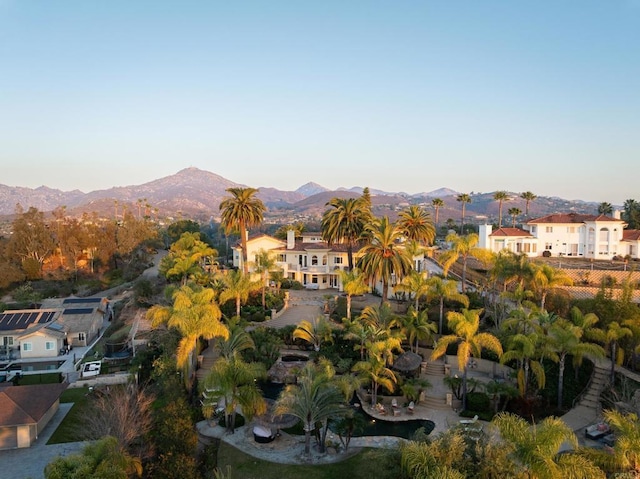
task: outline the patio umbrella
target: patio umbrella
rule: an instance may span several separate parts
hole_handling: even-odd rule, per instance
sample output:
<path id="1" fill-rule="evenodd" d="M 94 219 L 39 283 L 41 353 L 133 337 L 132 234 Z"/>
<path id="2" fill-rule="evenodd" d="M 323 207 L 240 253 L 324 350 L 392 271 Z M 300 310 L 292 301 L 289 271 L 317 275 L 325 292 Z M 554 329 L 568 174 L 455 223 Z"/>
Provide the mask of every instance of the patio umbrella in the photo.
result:
<path id="1" fill-rule="evenodd" d="M 423 360 L 419 354 L 409 351 L 408 351 L 401 354 L 394 362 L 392 368 L 402 372 L 410 372 L 415 370 L 419 368 Z"/>

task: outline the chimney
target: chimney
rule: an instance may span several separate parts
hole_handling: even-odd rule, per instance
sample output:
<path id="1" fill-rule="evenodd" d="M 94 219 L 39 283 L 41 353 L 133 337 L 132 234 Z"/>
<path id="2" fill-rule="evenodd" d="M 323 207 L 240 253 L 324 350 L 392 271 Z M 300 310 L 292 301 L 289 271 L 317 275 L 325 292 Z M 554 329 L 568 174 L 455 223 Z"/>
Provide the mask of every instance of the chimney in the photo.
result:
<path id="1" fill-rule="evenodd" d="M 293 229 L 288 229 L 287 232 L 287 249 L 290 250 L 294 248 L 295 244 L 295 230 Z"/>
<path id="2" fill-rule="evenodd" d="M 619 220 L 621 220 L 621 211 L 619 209 L 615 209 L 613 213 L 613 215 L 614 219 Z"/>

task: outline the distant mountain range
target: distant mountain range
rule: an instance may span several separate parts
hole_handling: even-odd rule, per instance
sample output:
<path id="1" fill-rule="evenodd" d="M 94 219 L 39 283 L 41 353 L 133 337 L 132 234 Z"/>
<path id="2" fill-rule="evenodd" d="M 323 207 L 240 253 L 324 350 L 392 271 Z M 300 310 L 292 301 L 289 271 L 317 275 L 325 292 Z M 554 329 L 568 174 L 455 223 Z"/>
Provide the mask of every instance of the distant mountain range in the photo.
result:
<path id="1" fill-rule="evenodd" d="M 34 207 L 43 212 L 48 212 L 65 205 L 68 214 L 80 216 L 84 212 L 95 212 L 104 217 L 112 216 L 126 207 L 135 211 L 145 204 L 162 217 L 184 217 L 202 220 L 219 217 L 219 204 L 227 195 L 226 188 L 247 186 L 226 179 L 214 173 L 191 167 L 182 170 L 175 174 L 140 185 L 113 188 L 85 193 L 77 190 L 65 192 L 43 186 L 35 189 L 0 185 L 0 215 L 6 216 L 14 214 L 17 204 L 25 208 Z M 269 187 L 260 187 L 257 195 L 268 208 L 266 218 L 281 222 L 318 218 L 325 209 L 326 203 L 333 197 L 355 197 L 361 195 L 363 187 L 342 188 L 333 191 L 310 181 L 294 191 L 284 191 Z M 457 191 L 446 188 L 436 190 L 412 195 L 371 189 L 372 201 L 375 213 L 380 216 L 385 214 L 394 217 L 399 210 L 411 204 L 422 204 L 430 208 L 432 198 L 441 198 L 446 204 L 439 210 L 439 222 L 443 223 L 449 218 L 460 221 L 460 203 L 456 201 Z M 553 197 L 539 197 L 530 204 L 529 217 L 559 212 L 597 213 L 597 203 L 573 201 Z M 466 207 L 468 221 L 486 221 L 496 217 L 498 213 L 498 203 L 493 198 L 493 193 L 471 193 L 472 202 Z M 519 197 L 519 193 L 511 193 L 511 200 L 503 204 L 503 224 L 509 224 L 508 208 L 515 207 L 525 212 L 525 202 Z"/>

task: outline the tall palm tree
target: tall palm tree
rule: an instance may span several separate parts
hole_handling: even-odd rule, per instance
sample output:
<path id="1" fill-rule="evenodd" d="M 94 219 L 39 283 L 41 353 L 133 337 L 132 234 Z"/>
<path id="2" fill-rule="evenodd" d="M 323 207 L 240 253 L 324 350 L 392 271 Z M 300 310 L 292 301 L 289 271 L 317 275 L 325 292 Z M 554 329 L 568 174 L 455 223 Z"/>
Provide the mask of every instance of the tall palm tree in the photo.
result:
<path id="1" fill-rule="evenodd" d="M 431 203 L 435 211 L 435 225 L 436 229 L 438 228 L 439 224 L 439 212 L 440 208 L 444 207 L 445 203 L 441 198 L 435 198 L 433 199 L 432 199 Z"/>
<path id="2" fill-rule="evenodd" d="M 256 259 L 253 270 L 261 276 L 262 304 L 263 309 L 266 309 L 266 289 L 268 284 L 270 272 L 276 268 L 277 264 L 276 259 L 273 253 L 264 249 L 260 249 L 256 255 Z"/>
<path id="3" fill-rule="evenodd" d="M 611 216 L 613 212 L 613 207 L 611 203 L 607 202 L 601 202 L 598 206 L 598 214 L 607 215 L 607 216 Z"/>
<path id="4" fill-rule="evenodd" d="M 410 350 L 413 352 L 418 353 L 419 345 L 419 340 L 432 340 L 433 336 L 437 331 L 437 325 L 429 321 L 427 310 L 419 311 L 410 306 L 406 315 L 400 318 L 402 332 L 404 333 L 408 340 L 410 345 Z"/>
<path id="5" fill-rule="evenodd" d="M 563 319 L 559 319 L 550 327 L 550 335 L 551 347 L 557 355 L 559 367 L 558 378 L 557 405 L 558 410 L 562 410 L 563 389 L 565 362 L 568 355 L 573 356 L 573 363 L 577 368 L 585 356 L 593 358 L 601 358 L 605 356 L 604 351 L 601 346 L 590 342 L 582 341 L 582 329 Z"/>
<path id="6" fill-rule="evenodd" d="M 348 266 L 349 270 L 353 269 L 353 250 L 357 241 L 361 236 L 369 219 L 369 214 L 363 206 L 361 198 L 339 198 L 335 197 L 325 204 L 330 208 L 326 210 L 323 215 L 321 225 L 323 239 L 330 245 L 338 243 L 346 244 L 348 259 Z"/>
<path id="7" fill-rule="evenodd" d="M 239 231 L 242 248 L 242 262 L 244 274 L 248 273 L 247 246 L 247 229 L 260 224 L 263 220 L 263 215 L 266 209 L 264 203 L 254 195 L 259 191 L 254 188 L 247 188 L 233 187 L 225 190 L 232 196 L 223 200 L 220 204 L 219 208 L 221 212 L 221 223 L 227 234 L 233 231 Z"/>
<path id="8" fill-rule="evenodd" d="M 430 282 L 425 273 L 420 273 L 414 270 L 413 270 L 405 277 L 401 283 L 397 285 L 396 290 L 405 293 L 409 293 L 409 300 L 413 296 L 415 302 L 414 307 L 415 310 L 419 310 L 419 302 L 421 297 L 427 297 L 430 290 Z"/>
<path id="9" fill-rule="evenodd" d="M 516 207 L 511 207 L 513 208 L 509 208 L 508 213 L 512 218 L 512 227 L 515 228 L 516 226 L 517 217 L 523 212 L 520 209 Z"/>
<path id="10" fill-rule="evenodd" d="M 450 344 L 457 344 L 458 369 L 463 373 L 463 409 L 466 409 L 467 379 L 467 365 L 471 357 L 477 357 L 479 358 L 483 349 L 489 349 L 495 353 L 500 357 L 503 352 L 500 342 L 496 337 L 489 333 L 483 332 L 479 332 L 481 310 L 473 310 L 463 309 L 462 312 L 455 312 L 451 311 L 447 315 L 449 326 L 453 333 L 449 335 L 443 336 L 438 340 L 431 356 L 432 361 L 445 355 Z"/>
<path id="11" fill-rule="evenodd" d="M 435 228 L 428 212 L 417 205 L 412 205 L 400 212 L 397 225 L 406 239 L 427 245 L 432 244 L 435 238 Z"/>
<path id="12" fill-rule="evenodd" d="M 352 296 L 368 293 L 369 289 L 364 276 L 358 268 L 349 271 L 339 270 L 338 272 L 343 291 L 347 295 L 346 314 L 347 319 L 351 319 L 351 310 Z"/>
<path id="13" fill-rule="evenodd" d="M 249 296 L 252 292 L 257 291 L 262 287 L 260 281 L 253 281 L 249 275 L 240 270 L 227 270 L 216 277 L 221 281 L 224 288 L 218 297 L 221 304 L 234 299 L 236 308 L 236 316 L 240 318 L 241 312 L 241 305 L 248 300 Z"/>
<path id="14" fill-rule="evenodd" d="M 446 237 L 446 241 L 451 244 L 451 248 L 444 253 L 441 257 L 444 275 L 447 276 L 450 269 L 461 257 L 462 263 L 461 288 L 463 293 L 466 292 L 466 277 L 468 256 L 472 256 L 483 262 L 488 262 L 492 259 L 492 255 L 490 251 L 476 246 L 479 241 L 478 235 L 474 233 L 464 236 L 460 236 L 454 233 L 451 233 Z"/>
<path id="15" fill-rule="evenodd" d="M 188 278 L 192 275 L 202 270 L 202 262 L 204 258 L 217 256 L 217 251 L 208 245 L 200 239 L 200 233 L 195 232 L 186 232 L 181 235 L 179 239 L 172 244 L 167 255 L 161 261 L 160 270 L 167 278 L 176 277 L 180 278 L 182 285 L 186 284 Z"/>
<path id="16" fill-rule="evenodd" d="M 532 374 L 539 389 L 544 389 L 546 382 L 546 374 L 543 365 L 535 359 L 538 351 L 537 346 L 540 338 L 537 333 L 530 333 L 528 334 L 518 333 L 509 337 L 507 341 L 507 349 L 503 354 L 499 361 L 503 364 L 507 364 L 515 360 L 517 364 L 517 378 L 518 390 L 522 398 L 526 398 L 529 394 Z"/>
<path id="17" fill-rule="evenodd" d="M 541 310 L 545 310 L 545 303 L 547 296 L 552 290 L 561 286 L 569 286 L 573 284 L 573 280 L 562 270 L 554 268 L 547 264 L 542 264 L 538 265 L 532 265 L 533 269 L 533 274 L 530 283 L 531 288 L 540 300 L 540 306 Z"/>
<path id="18" fill-rule="evenodd" d="M 626 337 L 630 337 L 634 334 L 628 326 L 620 325 L 617 321 L 613 321 L 608 324 L 606 329 L 602 332 L 596 335 L 597 339 L 604 343 L 606 349 L 608 349 L 611 360 L 610 379 L 610 383 L 613 385 L 615 378 L 615 366 L 623 363 L 624 359 L 624 349 L 618 347 L 620 340 Z"/>
<path id="19" fill-rule="evenodd" d="M 525 214 L 528 218 L 529 214 L 529 209 L 531 201 L 535 200 L 538 196 L 529 191 L 528 191 L 521 193 L 520 198 L 524 199 L 525 201 Z"/>
<path id="20" fill-rule="evenodd" d="M 578 441 L 574 433 L 569 426 L 560 419 L 555 417 L 547 417 L 539 423 L 532 426 L 526 421 L 518 416 L 502 412 L 495 416 L 491 424 L 499 431 L 503 447 L 508 448 L 512 458 L 521 468 L 523 477 L 531 479 L 561 479 L 565 478 L 604 479 L 604 473 L 590 461 L 580 454 L 560 454 L 560 449 L 566 442 L 576 450 L 578 446 Z"/>
<path id="21" fill-rule="evenodd" d="M 501 228 L 502 224 L 502 214 L 503 204 L 504 202 L 509 200 L 510 197 L 506 191 L 498 191 L 494 193 L 493 198 L 494 200 L 499 202 L 499 219 L 498 228 Z"/>
<path id="22" fill-rule="evenodd" d="M 302 421 L 305 438 L 305 454 L 310 455 L 310 444 L 311 432 L 316 429 L 316 424 L 320 423 L 324 425 L 325 433 L 328 419 L 341 416 L 344 411 L 342 394 L 332 380 L 333 376 L 331 368 L 317 367 L 312 362 L 308 362 L 299 375 L 296 384 L 287 386 L 276 402 L 275 414 L 290 414 Z M 325 442 L 321 442 L 322 449 Z"/>
<path id="23" fill-rule="evenodd" d="M 262 363 L 246 363 L 238 356 L 233 356 L 229 358 L 221 358 L 216 361 L 204 381 L 203 389 L 206 391 L 208 399 L 224 404 L 226 427 L 228 433 L 233 433 L 235 429 L 235 419 L 238 408 L 242 408 L 242 413 L 249 422 L 254 415 L 259 415 L 266 412 L 266 404 L 261 391 L 256 383 L 256 379 L 266 378 L 266 371 Z"/>
<path id="24" fill-rule="evenodd" d="M 429 294 L 439 299 L 439 326 L 438 333 L 442 334 L 443 329 L 444 309 L 444 301 L 454 301 L 461 304 L 467 309 L 469 305 L 469 298 L 464 294 L 458 292 L 457 282 L 450 280 L 445 280 L 437 275 L 429 279 Z"/>
<path id="25" fill-rule="evenodd" d="M 456 202 L 457 201 L 461 203 L 461 224 L 460 235 L 464 234 L 464 221 L 466 209 L 466 204 L 471 203 L 472 200 L 470 195 L 465 193 L 461 193 L 463 194 L 459 194 L 456 198 Z"/>
<path id="26" fill-rule="evenodd" d="M 151 320 L 153 328 L 163 324 L 170 328 L 176 328 L 181 334 L 182 338 L 179 343 L 176 353 L 178 367 L 183 367 L 189 364 L 189 358 L 192 357 L 191 370 L 193 370 L 195 365 L 193 360 L 196 356 L 192 353 L 197 349 L 198 338 L 211 339 L 217 336 L 227 338 L 230 333 L 224 324 L 220 322 L 221 314 L 219 307 L 215 300 L 215 293 L 212 289 L 204 288 L 194 285 L 184 285 L 172 293 L 173 305 L 169 306 L 156 305 L 149 309 L 146 316 Z M 191 371 L 188 370 L 187 378 L 191 378 Z"/>
<path id="27" fill-rule="evenodd" d="M 368 225 L 366 229 L 371 235 L 371 242 L 363 247 L 360 251 L 362 255 L 358 261 L 358 266 L 370 282 L 374 284 L 378 281 L 382 281 L 382 293 L 381 304 L 388 301 L 389 286 L 395 278 L 398 283 L 411 271 L 411 262 L 405 249 L 397 245 L 402 233 L 386 216 Z"/>
<path id="28" fill-rule="evenodd" d="M 230 359 L 241 355 L 243 351 L 254 350 L 255 348 L 255 344 L 252 336 L 239 325 L 239 319 L 229 320 L 228 327 L 230 332 L 228 338 L 220 338 L 217 343 L 221 356 L 225 358 Z"/>

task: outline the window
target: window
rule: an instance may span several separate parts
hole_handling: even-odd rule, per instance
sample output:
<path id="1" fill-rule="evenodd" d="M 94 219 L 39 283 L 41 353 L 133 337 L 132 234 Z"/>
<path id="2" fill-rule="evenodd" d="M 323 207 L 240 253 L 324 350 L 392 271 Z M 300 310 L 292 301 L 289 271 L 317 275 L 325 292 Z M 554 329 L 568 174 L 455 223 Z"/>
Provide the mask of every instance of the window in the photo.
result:
<path id="1" fill-rule="evenodd" d="M 548 242 L 549 243 L 545 243 L 545 249 L 548 250 L 552 250 L 552 243 Z"/>
<path id="2" fill-rule="evenodd" d="M 327 256 L 325 255 L 323 255 L 322 260 L 322 265 L 326 266 L 327 264 Z"/>
<path id="3" fill-rule="evenodd" d="M 567 233 L 575 233 L 575 227 L 571 226 L 573 227 L 567 227 Z"/>
<path id="4" fill-rule="evenodd" d="M 547 226 L 545 230 L 547 234 L 548 233 L 552 233 L 553 231 L 553 227 L 551 226 Z"/>
<path id="5" fill-rule="evenodd" d="M 343 264 L 343 258 L 341 257 L 334 257 L 334 264 Z"/>
<path id="6" fill-rule="evenodd" d="M 286 254 L 278 254 L 277 259 L 278 262 L 286 262 Z"/>
<path id="7" fill-rule="evenodd" d="M 13 337 L 9 336 L 5 336 L 3 340 L 5 346 L 13 346 Z"/>
<path id="8" fill-rule="evenodd" d="M 46 341 L 45 346 L 45 350 L 49 351 L 54 350 L 56 345 L 55 342 L 51 341 Z"/>
<path id="9" fill-rule="evenodd" d="M 32 351 L 32 343 L 28 342 L 24 342 L 23 344 L 22 342 L 22 350 L 26 352 L 27 351 Z"/>
<path id="10" fill-rule="evenodd" d="M 318 265 L 318 257 L 315 255 L 313 255 L 311 259 L 311 265 L 314 266 Z"/>
<path id="11" fill-rule="evenodd" d="M 78 340 L 80 341 L 84 341 L 85 339 L 85 334 L 81 332 L 79 333 L 78 334 Z"/>

